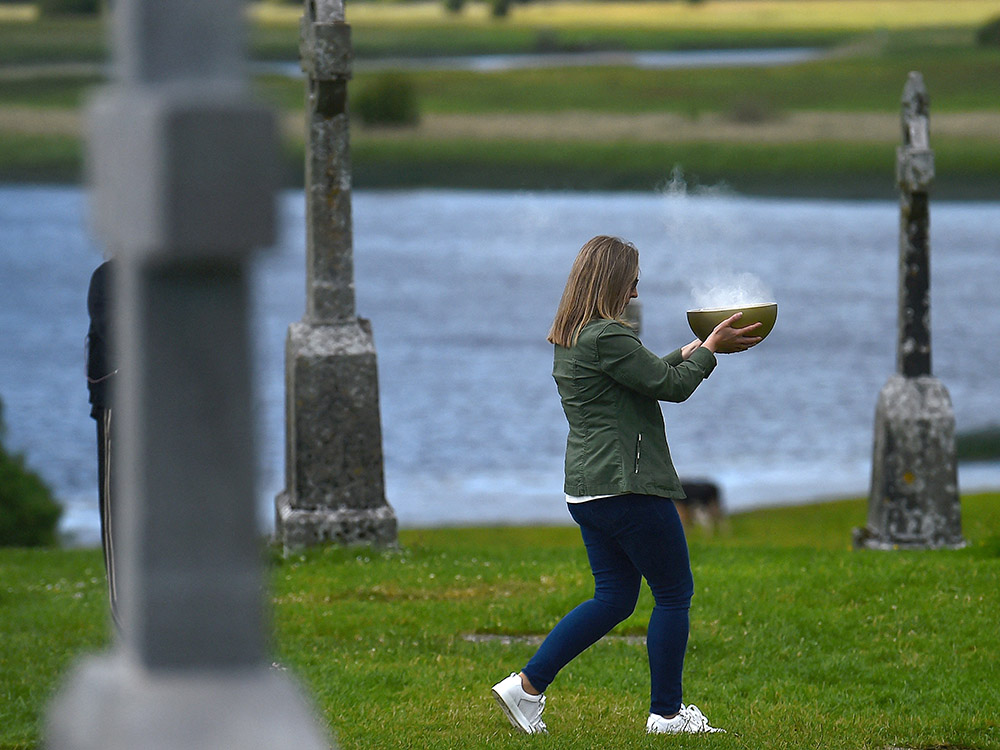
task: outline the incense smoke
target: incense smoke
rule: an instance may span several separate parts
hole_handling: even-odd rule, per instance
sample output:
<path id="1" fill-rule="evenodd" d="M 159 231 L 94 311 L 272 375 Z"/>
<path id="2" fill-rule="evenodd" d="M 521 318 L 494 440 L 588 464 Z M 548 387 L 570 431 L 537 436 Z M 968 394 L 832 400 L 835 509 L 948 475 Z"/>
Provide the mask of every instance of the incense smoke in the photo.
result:
<path id="1" fill-rule="evenodd" d="M 774 295 L 759 278 L 748 272 L 743 273 L 727 273 L 710 280 L 695 282 L 692 287 L 692 296 L 695 308 L 726 308 L 774 302 Z"/>
<path id="2" fill-rule="evenodd" d="M 674 249 L 671 255 L 671 268 L 666 272 L 686 280 L 691 285 L 692 308 L 725 308 L 775 302 L 775 297 L 770 288 L 753 273 L 736 271 L 744 259 L 736 249 L 747 246 L 747 225 L 736 220 L 719 224 L 711 210 L 712 203 L 726 195 L 728 189 L 723 185 L 699 189 L 695 195 L 690 191 L 680 165 L 675 165 L 668 180 L 661 189 L 665 233 Z"/>

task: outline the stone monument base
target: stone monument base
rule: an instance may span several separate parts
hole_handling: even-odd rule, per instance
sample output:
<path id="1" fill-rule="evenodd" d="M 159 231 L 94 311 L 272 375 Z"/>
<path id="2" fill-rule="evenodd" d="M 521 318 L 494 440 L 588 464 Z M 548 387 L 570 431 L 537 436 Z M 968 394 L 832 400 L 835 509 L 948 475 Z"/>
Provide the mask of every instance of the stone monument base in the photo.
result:
<path id="1" fill-rule="evenodd" d="M 294 323 L 289 326 L 286 347 L 286 422 L 287 428 L 286 487 L 275 499 L 275 535 L 286 551 L 327 542 L 345 545 L 395 546 L 397 542 L 396 516 L 385 498 L 376 354 L 369 321 L 354 317 L 335 324 Z"/>
<path id="2" fill-rule="evenodd" d="M 907 377 L 897 374 L 890 377 L 880 393 L 876 411 L 874 456 L 867 527 L 853 530 L 854 547 L 873 549 L 915 549 L 960 548 L 966 545 L 962 535 L 955 441 L 955 421 L 950 397 L 944 385 L 932 376 Z"/>
<path id="3" fill-rule="evenodd" d="M 225 670 L 207 669 L 148 670 L 121 652 L 86 660 L 74 670 L 51 706 L 45 747 L 55 750 L 137 750 L 272 750 L 276 748 L 294 748 L 298 750 L 325 750 L 335 746 L 318 730 L 316 718 L 307 711 L 302 695 L 283 673 L 263 665 Z"/>
<path id="4" fill-rule="evenodd" d="M 964 539 L 958 542 L 943 542 L 931 543 L 921 540 L 915 541 L 897 540 L 878 534 L 867 527 L 855 527 L 852 531 L 852 541 L 855 549 L 865 549 L 889 551 L 896 550 L 958 549 L 962 549 L 968 545 Z"/>
<path id="5" fill-rule="evenodd" d="M 376 508 L 298 509 L 293 507 L 287 492 L 281 492 L 276 499 L 276 538 L 282 542 L 286 551 L 328 542 L 344 545 L 368 545 L 386 547 L 396 546 L 398 540 L 396 515 L 388 504 Z"/>

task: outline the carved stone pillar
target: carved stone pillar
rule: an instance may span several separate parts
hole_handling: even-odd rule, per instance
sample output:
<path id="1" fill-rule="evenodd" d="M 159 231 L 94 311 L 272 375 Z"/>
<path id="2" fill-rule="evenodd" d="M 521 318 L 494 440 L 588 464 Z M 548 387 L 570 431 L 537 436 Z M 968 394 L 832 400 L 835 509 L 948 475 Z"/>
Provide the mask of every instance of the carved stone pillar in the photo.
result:
<path id="1" fill-rule="evenodd" d="M 964 543 L 961 531 L 954 416 L 949 393 L 942 383 L 931 375 L 929 224 L 929 187 L 934 175 L 934 157 L 929 145 L 929 101 L 921 74 L 911 72 L 903 92 L 901 117 L 903 144 L 897 151 L 897 179 L 900 190 L 900 219 L 897 368 L 880 393 L 876 410 L 872 476 L 867 526 L 854 530 L 854 546 L 879 549 L 961 547 Z"/>
<path id="2" fill-rule="evenodd" d="M 254 462 L 247 274 L 250 251 L 273 240 L 276 132 L 272 113 L 249 101 L 243 68 L 240 21 L 244 5 L 237 0 L 117 0 L 113 9 L 115 80 L 92 105 L 89 142 L 95 224 L 116 257 L 116 343 L 120 368 L 115 401 L 117 481 L 113 495 L 119 530 L 119 600 L 123 622 L 118 647 L 111 655 L 87 660 L 73 672 L 51 707 L 45 745 L 52 750 L 266 750 L 278 747 L 319 750 L 329 746 L 295 688 L 282 673 L 269 668 L 259 533 L 255 521 Z"/>
<path id="3" fill-rule="evenodd" d="M 307 301 L 304 320 L 290 325 L 286 344 L 286 489 L 276 497 L 276 536 L 287 549 L 329 541 L 345 544 L 393 545 L 397 540 L 396 517 L 385 496 L 376 353 L 369 321 L 356 317 L 353 272 L 351 208 L 351 176 L 347 87 L 351 72 L 350 28 L 345 22 L 342 0 L 307 0 L 301 30 L 301 62 L 308 79 L 306 173 Z"/>

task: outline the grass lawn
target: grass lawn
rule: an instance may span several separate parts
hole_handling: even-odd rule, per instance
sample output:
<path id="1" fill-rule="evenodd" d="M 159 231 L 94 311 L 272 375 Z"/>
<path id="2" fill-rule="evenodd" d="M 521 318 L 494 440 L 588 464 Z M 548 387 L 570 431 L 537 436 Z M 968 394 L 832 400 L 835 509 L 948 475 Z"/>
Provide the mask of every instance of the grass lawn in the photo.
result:
<path id="1" fill-rule="evenodd" d="M 614 637 L 598 644 L 567 667 L 548 691 L 548 738 L 527 738 L 514 734 L 488 695 L 491 683 L 522 666 L 535 647 L 529 638 L 543 635 L 570 608 L 590 595 L 592 583 L 577 531 L 569 527 L 413 530 L 402 533 L 400 550 L 388 552 L 326 548 L 270 563 L 274 612 L 274 658 L 300 678 L 313 697 L 321 721 L 335 732 L 341 749 L 513 747 L 542 742 L 547 748 L 699 746 L 726 748 L 1000 748 L 1000 633 L 995 625 L 1000 594 L 1000 494 L 963 498 L 964 532 L 971 546 L 959 551 L 860 553 L 849 549 L 850 529 L 864 522 L 865 503 L 857 500 L 747 513 L 732 517 L 730 532 L 712 537 L 692 532 L 690 543 L 697 590 L 685 674 L 686 698 L 731 733 L 707 738 L 648 738 L 642 731 L 649 687 L 644 648 L 637 640 Z M 0 556 L 0 749 L 27 750 L 39 745 L 39 715 L 70 661 L 79 653 L 107 645 L 101 559 L 98 550 L 7 550 Z M 645 590 L 635 614 L 612 635 L 642 636 L 652 603 Z"/>
<path id="2" fill-rule="evenodd" d="M 772 68 L 678 70 L 654 70 L 612 67 L 578 67 L 485 73 L 465 71 L 414 71 L 403 74 L 412 82 L 421 111 L 444 113 L 546 112 L 581 111 L 633 113 L 665 111 L 694 115 L 705 112 L 725 112 L 739 118 L 741 110 L 752 104 L 761 116 L 771 116 L 794 110 L 898 112 L 903 85 L 910 70 L 922 70 L 932 99 L 932 113 L 979 110 L 1000 111 L 1000 97 L 983 82 L 1000 78 L 1000 53 L 951 45 L 940 48 L 903 49 L 848 59 L 829 59 Z M 283 109 L 304 108 L 303 81 L 273 76 L 260 76 L 256 84 L 259 91 Z M 352 84 L 355 91 L 368 87 L 379 73 L 358 71 Z"/>
<path id="3" fill-rule="evenodd" d="M 485 186 L 498 189 L 623 190 L 647 192 L 663 188 L 675 167 L 682 169 L 688 188 L 729 190 L 750 195 L 892 200 L 898 195 L 894 181 L 894 147 L 876 143 L 826 142 L 779 144 L 700 143 L 550 142 L 398 139 L 362 136 L 354 139 L 354 183 L 361 188 L 432 187 L 476 188 Z M 932 194 L 939 200 L 993 199 L 1000 194 L 1000 148 L 993 144 L 939 139 L 936 146 L 937 172 Z"/>
<path id="4" fill-rule="evenodd" d="M 425 26 L 462 28 L 501 27 L 600 29 L 638 28 L 733 31 L 742 30 L 777 32 L 817 29 L 828 32 L 847 32 L 880 29 L 904 29 L 981 24 L 998 13 L 996 0 L 706 0 L 701 3 L 673 2 L 669 0 L 602 2 L 564 0 L 559 2 L 534 2 L 513 5 L 509 17 L 499 20 L 491 18 L 486 3 L 471 3 L 459 14 L 448 14 L 441 3 L 430 1 L 406 3 L 379 2 L 354 4 L 348 9 L 349 21 L 360 28 L 372 26 L 409 28 Z M 251 10 L 251 17 L 260 25 L 285 25 L 297 22 L 302 10 L 294 4 L 256 3 Z"/>
<path id="5" fill-rule="evenodd" d="M 351 3 L 347 21 L 352 25 L 356 52 L 363 57 L 602 49 L 658 49 L 783 46 L 829 46 L 865 32 L 977 27 L 1000 13 L 996 0 L 708 0 L 696 4 L 666 0 L 615 2 L 535 2 L 513 5 L 510 15 L 501 21 L 490 17 L 486 3 L 469 2 L 461 14 L 448 14 L 440 1 Z M 90 19 L 40 18 L 33 3 L 0 3 L 0 62 L 103 59 L 105 46 L 100 24 Z M 249 6 L 251 48 L 256 57 L 294 59 L 296 54 L 301 3 L 258 2 Z"/>

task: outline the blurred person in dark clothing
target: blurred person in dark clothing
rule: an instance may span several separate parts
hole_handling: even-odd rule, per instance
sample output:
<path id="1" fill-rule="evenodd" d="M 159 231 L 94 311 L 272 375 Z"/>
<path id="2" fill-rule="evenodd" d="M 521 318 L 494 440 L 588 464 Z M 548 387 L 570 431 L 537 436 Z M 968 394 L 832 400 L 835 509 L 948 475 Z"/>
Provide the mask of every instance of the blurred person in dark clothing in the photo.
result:
<path id="1" fill-rule="evenodd" d="M 97 430 L 99 501 L 102 545 L 107 575 L 111 615 L 116 628 L 121 629 L 118 608 L 116 570 L 116 527 L 114 514 L 112 473 L 114 464 L 113 438 L 113 389 L 117 373 L 111 338 L 113 278 L 114 262 L 109 260 L 101 264 L 92 274 L 87 297 L 87 306 L 90 322 L 87 337 L 87 382 L 92 417 L 96 420 Z"/>

